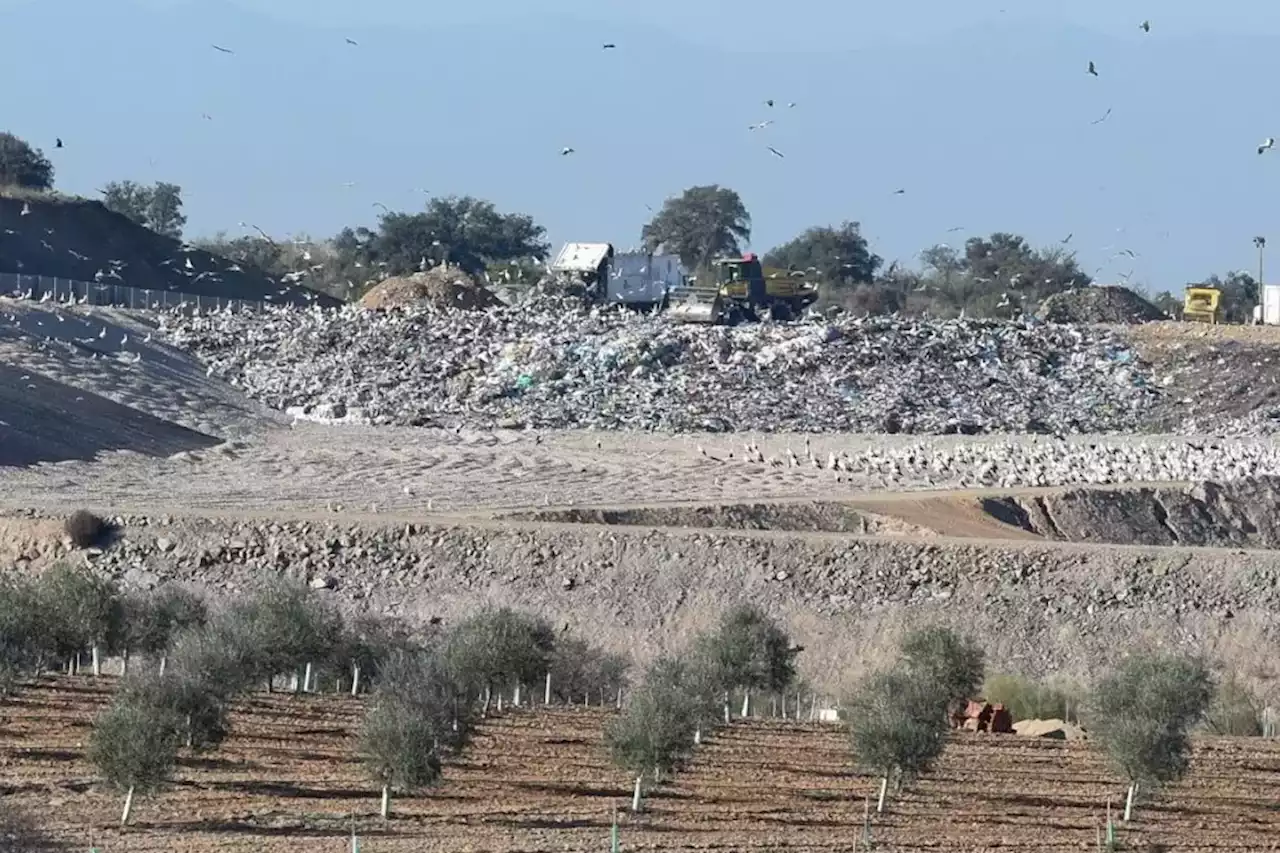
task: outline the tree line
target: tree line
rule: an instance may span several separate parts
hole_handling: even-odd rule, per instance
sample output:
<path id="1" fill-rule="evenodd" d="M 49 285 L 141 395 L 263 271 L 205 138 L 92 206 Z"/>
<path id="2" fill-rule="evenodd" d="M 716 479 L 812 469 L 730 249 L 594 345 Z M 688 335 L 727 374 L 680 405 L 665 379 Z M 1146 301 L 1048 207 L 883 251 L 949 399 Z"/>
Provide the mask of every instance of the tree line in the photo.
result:
<path id="1" fill-rule="evenodd" d="M 180 755 L 213 751 L 231 734 L 230 705 L 251 690 L 335 691 L 368 697 L 356 747 L 388 817 L 394 794 L 415 792 L 439 782 L 444 762 L 462 752 L 478 720 L 507 705 L 585 702 L 620 708 L 605 726 L 604 742 L 615 763 L 635 778 L 632 808 L 641 811 L 644 792 L 676 775 L 703 743 L 763 702 L 784 718 L 801 719 L 806 687 L 797 681 L 797 659 L 804 652 L 777 622 L 752 605 L 735 607 L 678 653 L 658 657 L 632 686 L 627 658 L 600 650 L 533 615 L 505 608 L 480 610 L 446 629 L 436 626 L 415 633 L 398 620 L 368 615 L 345 618 L 308 585 L 276 577 L 216 608 L 179 584 L 163 584 L 148 592 L 124 591 L 86 567 L 59 565 L 39 575 L 0 577 L 0 700 L 26 680 L 56 669 L 76 674 L 86 653 L 96 676 L 106 654 L 121 659 L 122 675 L 111 703 L 95 720 L 87 751 L 90 762 L 123 796 L 122 824 L 129 822 L 135 796 L 154 793 L 171 778 Z M 972 639 L 945 627 L 927 626 L 906 633 L 894 663 L 859 680 L 841 704 L 853 762 L 880 778 L 877 811 L 883 810 L 889 792 L 901 792 L 933 768 L 948 746 L 953 720 L 980 691 L 1017 693 L 987 680 L 983 650 Z M 1099 679 L 1083 703 L 1090 733 L 1128 784 L 1126 821 L 1139 797 L 1187 773 L 1191 758 L 1190 732 L 1203 724 L 1218 732 L 1257 734 L 1258 712 L 1234 680 L 1217 687 L 1204 661 L 1188 656 L 1138 653 Z M 1042 714 L 1056 701 L 1020 695 Z"/>
<path id="2" fill-rule="evenodd" d="M 820 284 L 825 303 L 859 313 L 895 313 L 941 316 L 1009 317 L 1033 312 L 1048 295 L 1094 283 L 1065 243 L 1037 248 L 1016 234 L 1002 232 L 967 239 L 961 249 L 940 243 L 919 253 L 920 267 L 888 264 L 872 250 L 857 220 L 813 227 L 762 254 L 763 264 L 775 272 L 800 274 Z M 429 198 L 421 212 L 383 211 L 374 227 L 349 227 L 326 239 L 277 240 L 261 233 L 231 237 L 225 232 L 194 241 L 201 247 L 278 279 L 311 287 L 344 299 L 355 299 L 381 279 L 447 264 L 477 276 L 537 278 L 550 250 L 545 231 L 529 214 L 499 211 L 493 203 L 469 196 Z M 752 218 L 739 194 L 726 186 L 693 186 L 668 199 L 639 235 L 646 249 L 676 254 L 690 272 L 704 271 L 714 258 L 740 254 L 752 237 Z M 125 180 L 101 187 L 104 205 L 155 231 L 181 240 L 186 222 L 180 186 L 166 181 L 147 185 Z M 0 132 L 0 184 L 50 191 L 54 183 L 54 166 L 42 152 L 12 134 Z M 1234 273 L 1198 282 L 1223 287 L 1227 322 L 1248 322 L 1258 293 L 1256 280 L 1244 273 Z M 1165 291 L 1152 297 L 1158 307 L 1176 317 L 1181 307 L 1180 291 Z"/>

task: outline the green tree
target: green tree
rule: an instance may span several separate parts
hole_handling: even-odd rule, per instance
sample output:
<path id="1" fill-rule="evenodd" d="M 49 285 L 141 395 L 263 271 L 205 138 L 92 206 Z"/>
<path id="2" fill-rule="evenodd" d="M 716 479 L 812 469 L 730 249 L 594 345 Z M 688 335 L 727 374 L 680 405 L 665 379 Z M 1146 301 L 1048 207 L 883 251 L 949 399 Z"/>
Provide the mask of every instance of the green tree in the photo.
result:
<path id="1" fill-rule="evenodd" d="M 919 674 L 942 694 L 943 703 L 967 701 L 973 698 L 983 685 L 985 670 L 985 656 L 982 648 L 970 638 L 961 635 L 950 629 L 938 625 L 910 631 L 900 643 L 902 660 L 907 670 Z"/>
<path id="2" fill-rule="evenodd" d="M 39 609 L 51 634 L 57 654 L 64 658 L 74 658 L 87 649 L 91 650 L 94 676 L 99 675 L 102 652 L 120 632 L 120 623 L 123 615 L 117 590 L 113 582 L 97 575 L 87 568 L 58 564 L 40 576 L 37 586 Z"/>
<path id="3" fill-rule="evenodd" d="M 505 608 L 480 612 L 459 623 L 445 640 L 445 657 L 461 684 L 471 688 L 484 690 L 486 714 L 492 688 L 511 688 L 538 683 L 550 668 L 555 643 L 555 633 L 546 621 Z"/>
<path id="4" fill-rule="evenodd" d="M 176 762 L 181 722 L 174 713 L 151 704 L 137 704 L 130 700 L 118 699 L 95 720 L 88 751 L 88 759 L 108 783 L 125 793 L 121 825 L 128 825 L 135 794 L 153 794 L 169 779 Z"/>
<path id="5" fill-rule="evenodd" d="M 680 666 L 670 665 L 659 660 L 649 672 L 659 674 L 656 678 L 648 677 L 630 696 L 622 714 L 610 720 L 605 727 L 605 742 L 615 763 L 636 776 L 636 794 L 632 805 L 638 809 L 641 789 L 645 779 L 657 782 L 676 769 L 692 748 L 702 709 L 697 698 L 685 690 L 679 680 L 670 677 Z"/>
<path id="6" fill-rule="evenodd" d="M 488 264 L 525 258 L 545 259 L 550 245 L 544 241 L 545 230 L 525 214 L 500 213 L 492 203 L 469 196 L 432 198 L 422 213 L 387 212 L 381 216 L 376 229 L 343 229 L 332 242 L 341 262 L 366 268 L 379 268 L 389 274 L 404 274 L 419 270 L 424 262 L 451 264 L 478 276 Z"/>
<path id="7" fill-rule="evenodd" d="M 715 257 L 740 254 L 751 233 L 751 218 L 740 196 L 731 189 L 715 185 L 689 187 L 680 196 L 667 199 L 662 208 L 642 230 L 641 239 L 649 251 L 663 250 L 679 256 L 687 270 L 704 269 Z"/>
<path id="8" fill-rule="evenodd" d="M 947 695 L 925 672 L 898 667 L 869 676 L 859 683 L 845 704 L 846 720 L 856 759 L 861 766 L 880 775 L 882 781 L 878 810 L 882 812 L 889 783 L 896 776 L 896 788 L 930 769 L 945 748 L 948 734 L 946 715 Z"/>
<path id="9" fill-rule="evenodd" d="M 815 273 L 827 282 L 836 282 L 846 285 L 872 282 L 883 260 L 869 250 L 869 244 L 860 231 L 860 223 L 847 221 L 837 227 L 823 226 L 810 228 L 792 240 L 773 249 L 764 256 L 765 265 Z"/>
<path id="10" fill-rule="evenodd" d="M 57 637 L 53 627 L 45 616 L 38 589 L 32 581 L 20 576 L 0 577 L 0 698 L 7 696 L 16 688 L 18 680 L 29 673 L 36 673 L 58 654 Z"/>
<path id="11" fill-rule="evenodd" d="M 699 638 L 697 648 L 713 674 L 713 678 L 726 690 L 744 690 L 748 695 L 744 702 L 744 714 L 749 703 L 749 693 L 754 690 L 779 692 L 787 688 L 796 677 L 795 659 L 800 650 L 792 646 L 789 635 L 773 620 L 757 607 L 744 605 L 732 609 L 723 616 L 716 631 Z"/>
<path id="12" fill-rule="evenodd" d="M 606 652 L 579 638 L 562 636 L 556 640 L 548 670 L 551 677 L 552 697 L 558 702 L 569 703 L 597 698 L 603 705 L 605 697 L 615 695 L 626 683 L 626 673 L 630 665 L 625 657 Z"/>
<path id="13" fill-rule="evenodd" d="M 1190 764 L 1190 729 L 1204 718 L 1214 697 L 1213 683 L 1207 666 L 1199 659 L 1152 653 L 1141 653 L 1128 658 L 1096 684 L 1087 716 L 1091 733 L 1130 784 L 1124 819 L 1129 820 L 1140 785 L 1154 785 L 1182 778 Z"/>
<path id="14" fill-rule="evenodd" d="M 153 672 L 136 672 L 124 678 L 117 692 L 119 701 L 144 710 L 160 719 L 168 720 L 175 726 L 173 734 L 193 752 L 205 751 L 223 742 L 229 733 L 229 695 L 224 685 L 208 683 L 186 671 L 179 669 L 163 676 Z"/>
<path id="15" fill-rule="evenodd" d="M 38 190 L 49 190 L 53 188 L 54 174 L 53 166 L 40 149 L 36 149 L 23 140 L 8 132 L 0 132 L 0 186 L 14 186 Z"/>
<path id="16" fill-rule="evenodd" d="M 109 209 L 127 217 L 139 224 L 165 236 L 181 239 L 186 220 L 183 210 L 182 191 L 179 185 L 160 181 L 150 186 L 127 180 L 120 182 L 111 182 L 105 185 L 103 203 Z"/>
<path id="17" fill-rule="evenodd" d="M 166 583 L 146 593 L 130 593 L 123 598 L 124 623 L 117 649 L 124 655 L 124 669 L 127 674 L 130 655 L 134 652 L 152 656 L 163 656 L 177 635 L 184 630 L 203 626 L 208 620 L 207 606 L 199 595 L 175 584 Z"/>
<path id="18" fill-rule="evenodd" d="M 298 689 L 305 689 L 314 664 L 326 662 L 341 649 L 343 626 L 339 615 L 304 584 L 283 579 L 273 579 L 245 600 L 235 603 L 224 616 L 228 630 L 240 632 L 251 642 L 255 673 L 269 684 L 275 676 L 289 671 L 299 675 Z"/>

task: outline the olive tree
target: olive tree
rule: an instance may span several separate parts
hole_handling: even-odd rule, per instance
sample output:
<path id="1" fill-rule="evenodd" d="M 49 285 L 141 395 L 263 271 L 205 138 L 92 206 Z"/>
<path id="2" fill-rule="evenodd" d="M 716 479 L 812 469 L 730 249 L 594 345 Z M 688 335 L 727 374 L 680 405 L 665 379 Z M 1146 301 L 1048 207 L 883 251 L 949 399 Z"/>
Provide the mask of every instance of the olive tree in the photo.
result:
<path id="1" fill-rule="evenodd" d="M 158 718 L 171 721 L 175 726 L 174 733 L 178 741 L 194 752 L 200 752 L 213 748 L 224 741 L 230 730 L 228 717 L 231 694 L 221 685 L 204 681 L 198 676 L 177 668 L 174 672 L 163 675 L 153 672 L 136 672 L 125 677 L 120 686 L 117 695 L 119 701 L 144 710 Z"/>
<path id="2" fill-rule="evenodd" d="M 350 695 L 358 695 L 362 689 L 373 684 L 380 676 L 387 661 L 398 652 L 407 653 L 415 650 L 416 646 L 407 627 L 401 621 L 370 614 L 362 614 L 346 625 L 333 662 L 340 668 L 349 672 L 351 682 Z"/>
<path id="3" fill-rule="evenodd" d="M 150 704 L 137 704 L 133 701 L 118 699 L 95 720 L 88 751 L 88 759 L 109 784 L 125 794 L 121 823 L 122 827 L 129 823 L 135 795 L 155 793 L 169 778 L 176 762 L 179 738 L 180 721 L 173 712 Z"/>
<path id="4" fill-rule="evenodd" d="M 381 814 L 384 819 L 390 815 L 391 793 L 411 792 L 435 783 L 441 775 L 441 759 L 443 751 L 459 749 L 469 727 L 466 707 L 459 707 L 459 688 L 445 662 L 438 655 L 426 651 L 410 652 L 396 651 L 386 661 L 360 732 L 360 755 L 371 776 L 381 787 Z"/>
<path id="5" fill-rule="evenodd" d="M 208 610 L 202 596 L 175 584 L 166 583 L 147 593 L 132 593 L 125 596 L 122 602 L 123 618 L 122 635 L 117 645 L 123 657 L 123 668 L 127 675 L 130 656 L 133 652 L 160 658 L 162 672 L 166 664 L 166 652 L 176 636 L 185 630 L 202 626 L 208 621 Z"/>
<path id="6" fill-rule="evenodd" d="M 691 651 L 679 656 L 662 657 L 652 663 L 645 675 L 645 684 L 682 697 L 690 702 L 694 721 L 693 745 L 698 745 L 702 743 L 704 733 L 714 728 L 719 721 L 724 687 L 713 664 L 696 644 Z M 730 721 L 728 703 L 723 703 L 723 717 L 726 724 Z"/>
<path id="7" fill-rule="evenodd" d="M 623 656 L 606 652 L 580 638 L 563 636 L 556 639 L 547 674 L 549 689 L 545 698 L 568 704 L 580 699 L 589 705 L 592 696 L 597 697 L 603 705 L 606 697 L 616 695 L 627 683 L 628 660 Z"/>
<path id="8" fill-rule="evenodd" d="M 948 732 L 946 716 L 947 696 L 927 674 L 900 666 L 873 674 L 860 682 L 845 703 L 847 724 L 857 764 L 880 776 L 881 780 L 877 811 L 883 811 L 889 781 L 895 777 L 897 788 L 930 769 L 945 748 Z"/>
<path id="9" fill-rule="evenodd" d="M 1189 768 L 1191 748 L 1189 733 L 1192 727 L 1203 719 L 1214 698 L 1214 687 L 1208 667 L 1200 659 L 1157 653 L 1141 653 L 1129 657 L 1097 683 L 1090 702 L 1088 717 L 1091 733 L 1129 784 L 1124 820 L 1129 821 L 1140 786 L 1156 785 L 1181 778 Z"/>
<path id="10" fill-rule="evenodd" d="M 745 717 L 750 711 L 750 695 L 753 690 L 781 692 L 793 682 L 796 674 L 795 659 L 801 649 L 792 645 L 789 636 L 777 623 L 755 606 L 743 605 L 726 612 L 715 632 L 701 636 L 696 644 L 698 655 L 704 659 L 714 677 L 725 690 L 744 690 L 743 713 Z"/>
<path id="11" fill-rule="evenodd" d="M 982 687 L 985 671 L 985 656 L 981 647 L 969 637 L 963 636 L 946 627 L 932 626 L 909 632 L 900 643 L 901 659 L 908 670 L 919 674 L 945 694 L 944 699 L 950 703 L 971 700 Z"/>
<path id="12" fill-rule="evenodd" d="M 91 650 L 93 675 L 100 675 L 102 650 L 118 635 L 122 613 L 116 586 L 110 581 L 97 575 L 87 568 L 58 564 L 40 576 L 36 586 L 39 609 L 52 634 L 54 648 L 59 656 L 74 661 L 85 648 Z"/>
<path id="13" fill-rule="evenodd" d="M 55 639 L 47 619 L 43 617 L 40 600 L 34 584 L 22 577 L 2 577 L 0 581 L 0 699 L 12 692 L 20 678 L 28 674 L 37 674 L 56 655 Z"/>
<path id="14" fill-rule="evenodd" d="M 305 670 L 298 679 L 298 690 L 308 690 L 313 665 L 328 659 L 340 648 L 343 626 L 338 614 L 305 585 L 283 579 L 275 579 L 244 600 L 234 603 L 219 620 L 230 629 L 240 631 L 252 641 L 256 675 L 265 681 L 269 691 L 276 674 Z"/>
<path id="15" fill-rule="evenodd" d="M 484 690 L 483 714 L 487 714 L 493 690 L 513 687 L 518 692 L 521 686 L 533 683 L 543 678 L 550 667 L 555 644 L 555 634 L 550 625 L 544 620 L 506 608 L 482 611 L 460 622 L 443 641 L 446 660 L 460 683 L 473 690 Z"/>
<path id="16" fill-rule="evenodd" d="M 630 693 L 623 713 L 608 722 L 605 729 L 605 741 L 614 762 L 634 775 L 636 780 L 632 808 L 639 811 L 643 783 L 646 778 L 656 782 L 674 770 L 691 751 L 700 713 L 698 700 L 680 688 L 677 674 L 679 666 L 660 661 L 641 685 Z"/>

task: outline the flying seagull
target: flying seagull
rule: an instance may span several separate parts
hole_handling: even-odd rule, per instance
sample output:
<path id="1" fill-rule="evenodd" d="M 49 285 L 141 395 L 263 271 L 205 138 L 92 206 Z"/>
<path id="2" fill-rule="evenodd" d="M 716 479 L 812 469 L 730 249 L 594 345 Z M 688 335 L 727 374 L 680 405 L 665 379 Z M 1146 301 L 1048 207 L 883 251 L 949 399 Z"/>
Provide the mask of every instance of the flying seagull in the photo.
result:
<path id="1" fill-rule="evenodd" d="M 771 153 L 780 158 L 784 158 L 786 156 L 782 152 L 771 146 L 766 146 Z"/>
<path id="2" fill-rule="evenodd" d="M 570 154 L 575 153 L 575 149 L 571 147 L 566 147 L 562 149 L 561 154 L 562 156 L 566 156 Z"/>
<path id="3" fill-rule="evenodd" d="M 60 149 L 64 147 L 63 140 L 60 138 L 55 138 L 55 148 Z"/>
<path id="4" fill-rule="evenodd" d="M 1145 20 L 1138 27 L 1148 34 L 1150 30 L 1150 25 L 1149 21 Z"/>
<path id="5" fill-rule="evenodd" d="M 774 100 L 772 99 L 767 99 L 765 102 L 766 106 L 771 107 L 775 106 L 774 105 Z"/>
<path id="6" fill-rule="evenodd" d="M 1099 76 L 1093 61 L 1088 62 L 1088 73 L 1093 76 Z"/>
<path id="7" fill-rule="evenodd" d="M 602 49 L 607 50 L 616 48 L 616 44 L 612 43 L 606 43 L 602 45 Z"/>
<path id="8" fill-rule="evenodd" d="M 235 52 L 219 45 L 215 44 L 210 45 L 216 50 L 228 54 L 232 54 Z"/>
<path id="9" fill-rule="evenodd" d="M 1257 153 L 1260 155 L 1266 151 L 1274 147 L 1276 140 L 1272 137 L 1267 137 L 1257 149 Z"/>
<path id="10" fill-rule="evenodd" d="M 748 127 L 749 130 L 758 130 L 766 128 L 772 124 L 772 120 L 766 120 L 749 126 Z"/>
<path id="11" fill-rule="evenodd" d="M 896 189 L 893 194 L 905 194 L 905 189 Z"/>
<path id="12" fill-rule="evenodd" d="M 358 46 L 358 43 L 354 40 L 350 38 L 345 38 L 345 42 L 350 45 L 354 46 Z"/>
<path id="13" fill-rule="evenodd" d="M 1110 116 L 1112 112 L 1112 108 L 1108 108 L 1104 114 L 1099 118 L 1090 123 L 1095 125 L 1099 124 L 1106 120 Z"/>

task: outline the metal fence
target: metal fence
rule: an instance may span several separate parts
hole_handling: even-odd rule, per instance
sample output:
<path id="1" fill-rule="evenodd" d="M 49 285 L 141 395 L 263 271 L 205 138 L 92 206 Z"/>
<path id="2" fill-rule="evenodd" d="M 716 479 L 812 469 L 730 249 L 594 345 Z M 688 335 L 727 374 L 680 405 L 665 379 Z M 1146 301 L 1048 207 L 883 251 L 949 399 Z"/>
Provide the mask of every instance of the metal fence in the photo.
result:
<path id="1" fill-rule="evenodd" d="M 74 302 L 83 304 L 141 309 L 148 308 L 156 309 L 177 308 L 193 310 L 216 310 L 227 308 L 234 310 L 261 310 L 271 304 L 260 300 L 248 300 L 199 295 L 167 290 L 153 290 L 108 283 L 79 281 L 65 278 L 7 273 L 0 273 L 0 295 L 7 295 L 39 301 L 47 296 L 48 301 Z"/>

